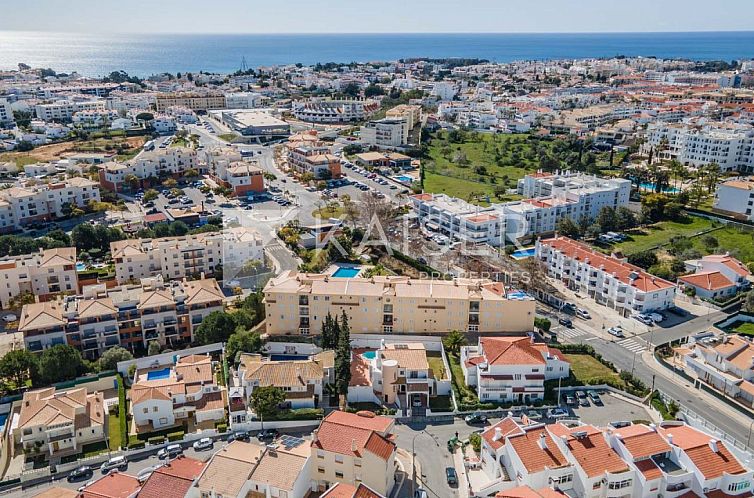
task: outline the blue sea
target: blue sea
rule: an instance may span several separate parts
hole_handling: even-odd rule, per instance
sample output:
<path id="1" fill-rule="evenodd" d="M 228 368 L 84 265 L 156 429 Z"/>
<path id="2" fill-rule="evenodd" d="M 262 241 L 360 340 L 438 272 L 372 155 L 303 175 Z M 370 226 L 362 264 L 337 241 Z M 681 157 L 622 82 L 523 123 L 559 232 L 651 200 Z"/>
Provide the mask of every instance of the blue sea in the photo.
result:
<path id="1" fill-rule="evenodd" d="M 14 69 L 20 61 L 35 67 L 50 67 L 59 72 L 77 71 L 87 76 L 98 76 L 122 69 L 133 75 L 144 76 L 161 72 L 232 72 L 240 68 L 244 57 L 249 67 L 299 63 L 307 65 L 323 62 L 353 62 L 386 61 L 415 57 L 473 57 L 499 62 L 591 57 L 610 57 L 614 55 L 672 57 L 702 60 L 754 58 L 754 32 L 645 33 L 585 34 L 290 34 L 186 35 L 146 35 L 53 33 L 0 31 L 0 69 Z"/>

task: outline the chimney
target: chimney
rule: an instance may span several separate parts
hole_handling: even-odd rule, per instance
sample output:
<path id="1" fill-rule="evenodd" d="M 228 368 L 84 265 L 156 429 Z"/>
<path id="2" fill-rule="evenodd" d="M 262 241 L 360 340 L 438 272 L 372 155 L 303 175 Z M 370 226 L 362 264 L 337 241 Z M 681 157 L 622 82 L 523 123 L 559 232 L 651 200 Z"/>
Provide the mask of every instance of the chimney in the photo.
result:
<path id="1" fill-rule="evenodd" d="M 354 439 L 352 439 L 351 446 L 351 450 L 352 452 L 356 452 L 357 451 L 357 447 L 356 440 Z"/>
<path id="2" fill-rule="evenodd" d="M 650 425 L 649 423 L 649 428 L 654 432 L 658 431 L 657 430 L 656 424 L 652 423 Z"/>
<path id="3" fill-rule="evenodd" d="M 673 435 L 670 433 L 668 433 L 667 436 L 668 443 L 671 445 L 673 445 Z"/>
<path id="4" fill-rule="evenodd" d="M 547 450 L 546 436 L 543 431 L 543 433 L 541 433 L 538 442 L 538 446 L 543 450 Z"/>
<path id="5" fill-rule="evenodd" d="M 493 437 L 493 441 L 499 441 L 501 438 L 502 440 L 502 429 L 499 427 L 495 427 L 495 432 Z"/>
<path id="6" fill-rule="evenodd" d="M 709 440 L 709 446 L 713 452 L 718 453 L 719 453 L 718 442 L 715 438 Z"/>
<path id="7" fill-rule="evenodd" d="M 318 429 L 314 429 L 312 432 L 312 442 L 315 443 L 318 441 Z"/>

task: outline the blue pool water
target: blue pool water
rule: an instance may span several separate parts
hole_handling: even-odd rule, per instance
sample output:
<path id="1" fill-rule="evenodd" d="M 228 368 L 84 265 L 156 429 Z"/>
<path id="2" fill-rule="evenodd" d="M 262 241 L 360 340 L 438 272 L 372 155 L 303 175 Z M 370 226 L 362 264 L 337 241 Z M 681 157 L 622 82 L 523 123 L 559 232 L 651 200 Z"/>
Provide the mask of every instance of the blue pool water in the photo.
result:
<path id="1" fill-rule="evenodd" d="M 151 371 L 147 373 L 147 380 L 159 380 L 168 379 L 170 376 L 170 368 L 164 368 L 160 370 Z"/>
<path id="2" fill-rule="evenodd" d="M 645 183 L 640 183 L 640 189 L 650 191 L 654 192 L 655 188 L 655 184 L 650 182 L 643 182 Z M 678 193 L 679 191 L 680 190 L 674 187 L 665 187 L 663 190 L 664 193 Z"/>
<path id="3" fill-rule="evenodd" d="M 0 414 L 0 431 L 2 431 L 6 423 L 8 417 L 8 413 L 3 413 L 5 414 Z"/>
<path id="4" fill-rule="evenodd" d="M 84 263 L 78 262 L 76 264 L 76 271 L 83 271 L 86 269 L 86 265 Z"/>
<path id="5" fill-rule="evenodd" d="M 269 358 L 273 361 L 285 361 L 306 360 L 309 358 L 307 355 L 283 354 L 271 354 Z"/>
<path id="6" fill-rule="evenodd" d="M 376 351 L 367 351 L 363 353 L 362 352 L 361 356 L 366 359 L 369 360 L 373 360 L 376 356 Z"/>
<path id="7" fill-rule="evenodd" d="M 529 248 L 517 250 L 512 253 L 511 252 L 511 257 L 515 259 L 523 259 L 527 258 L 532 257 L 535 255 L 535 249 L 536 248 L 533 247 Z"/>
<path id="8" fill-rule="evenodd" d="M 340 267 L 332 275 L 333 277 L 340 278 L 353 278 L 357 276 L 360 271 L 360 268 Z"/>
<path id="9" fill-rule="evenodd" d="M 399 175 L 401 176 L 394 176 L 393 178 L 398 181 L 404 183 L 409 184 L 413 182 L 414 180 L 412 177 L 404 175 Z"/>
<path id="10" fill-rule="evenodd" d="M 512 291 L 507 294 L 508 299 L 515 300 L 522 300 L 527 299 L 529 298 L 528 294 L 525 293 L 521 291 Z"/>

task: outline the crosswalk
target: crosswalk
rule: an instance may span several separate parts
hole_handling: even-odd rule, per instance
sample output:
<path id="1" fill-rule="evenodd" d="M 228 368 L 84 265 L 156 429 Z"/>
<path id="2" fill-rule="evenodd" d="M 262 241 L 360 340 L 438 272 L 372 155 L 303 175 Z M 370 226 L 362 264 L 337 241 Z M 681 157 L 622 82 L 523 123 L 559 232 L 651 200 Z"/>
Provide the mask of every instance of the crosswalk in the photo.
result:
<path id="1" fill-rule="evenodd" d="M 642 341 L 638 340 L 634 338 L 627 338 L 617 342 L 621 346 L 625 348 L 634 353 L 638 353 L 646 350 L 646 344 Z"/>
<path id="2" fill-rule="evenodd" d="M 578 342 L 577 339 L 579 338 L 588 336 L 589 334 L 583 332 L 577 329 L 561 328 L 556 331 L 556 333 L 559 341 L 563 342 L 564 338 L 573 342 Z"/>

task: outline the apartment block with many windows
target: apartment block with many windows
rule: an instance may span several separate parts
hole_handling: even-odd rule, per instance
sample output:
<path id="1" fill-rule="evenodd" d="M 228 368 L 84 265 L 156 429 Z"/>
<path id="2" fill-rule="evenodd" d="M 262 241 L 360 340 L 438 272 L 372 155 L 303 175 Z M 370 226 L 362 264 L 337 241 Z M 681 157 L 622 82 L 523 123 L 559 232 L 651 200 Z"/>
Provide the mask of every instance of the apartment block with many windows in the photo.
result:
<path id="1" fill-rule="evenodd" d="M 363 278 L 339 278 L 324 274 L 311 274 L 287 271 L 269 281 L 264 289 L 265 296 L 267 333 L 275 335 L 302 334 L 319 334 L 326 315 L 339 316 L 344 312 L 348 315 L 352 333 L 384 333 L 388 334 L 445 333 L 455 330 L 474 332 L 527 332 L 533 329 L 534 300 L 522 293 L 509 293 L 501 284 L 486 280 L 468 279 L 444 280 L 424 280 L 398 276 Z"/>
<path id="2" fill-rule="evenodd" d="M 76 269 L 76 248 L 71 247 L 41 250 L 37 253 L 7 257 L 0 261 L 0 302 L 3 308 L 8 308 L 13 298 L 23 294 L 31 294 L 43 300 L 47 299 L 53 294 L 78 291 L 78 279 Z"/>

